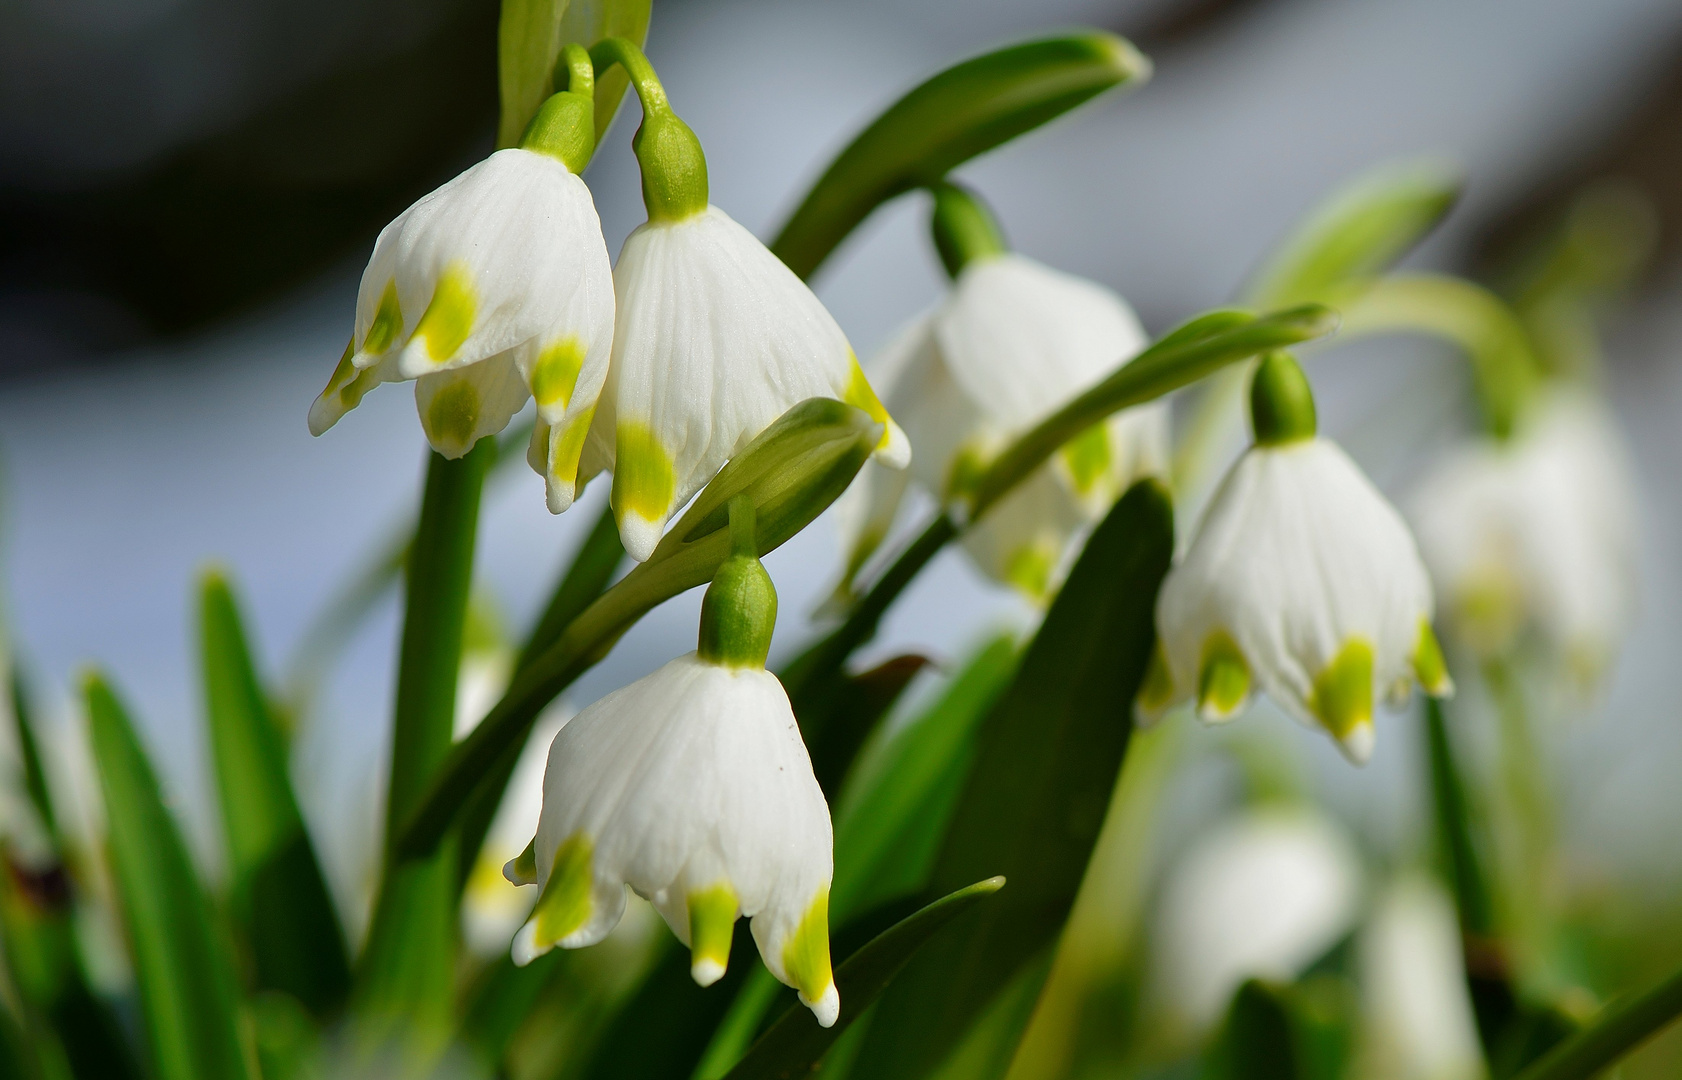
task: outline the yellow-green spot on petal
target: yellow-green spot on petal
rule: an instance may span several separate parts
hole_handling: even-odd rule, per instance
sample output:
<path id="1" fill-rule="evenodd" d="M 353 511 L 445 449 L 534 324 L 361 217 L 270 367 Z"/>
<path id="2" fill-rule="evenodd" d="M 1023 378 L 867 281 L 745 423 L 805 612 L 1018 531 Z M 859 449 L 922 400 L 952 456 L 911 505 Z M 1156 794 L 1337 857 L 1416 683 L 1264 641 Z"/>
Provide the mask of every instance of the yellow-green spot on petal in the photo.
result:
<path id="1" fill-rule="evenodd" d="M 1090 495 L 1107 474 L 1111 464 L 1111 452 L 1108 430 L 1104 424 L 1095 424 L 1065 444 L 1059 452 L 1078 493 L 1083 496 Z"/>
<path id="2" fill-rule="evenodd" d="M 1332 734 L 1341 740 L 1357 727 L 1371 722 L 1373 709 L 1373 686 L 1374 652 L 1371 644 L 1356 636 L 1348 640 L 1336 656 L 1315 679 L 1310 704 L 1313 713 Z"/>
<path id="3" fill-rule="evenodd" d="M 428 355 L 434 363 L 442 364 L 454 356 L 471 332 L 476 312 L 477 302 L 469 270 L 459 261 L 448 264 L 436 283 L 432 297 L 415 330 L 415 337 L 424 340 Z"/>
<path id="4" fill-rule="evenodd" d="M 353 362 L 355 351 L 354 335 L 348 343 L 327 384 L 326 392 L 333 392 L 342 388 L 354 380 L 357 372 Z"/>
<path id="5" fill-rule="evenodd" d="M 1137 708 L 1148 716 L 1156 716 L 1172 702 L 1174 694 L 1174 684 L 1162 643 L 1159 639 L 1154 645 L 1141 686 L 1136 698 Z"/>
<path id="6" fill-rule="evenodd" d="M 558 403 L 564 408 L 572 395 L 586 356 L 585 346 L 575 337 L 570 336 L 544 346 L 532 368 L 530 388 L 538 406 L 547 408 Z"/>
<path id="7" fill-rule="evenodd" d="M 389 350 L 403 331 L 404 322 L 398 298 L 396 283 L 394 277 L 386 284 L 374 319 L 367 332 L 362 345 L 362 352 L 376 356 Z"/>
<path id="8" fill-rule="evenodd" d="M 550 449 L 548 457 L 547 476 L 566 483 L 575 483 L 582 449 L 585 443 L 595 411 L 593 407 L 569 419 L 558 433 L 551 436 Z"/>
<path id="9" fill-rule="evenodd" d="M 647 424 L 635 421 L 619 421 L 616 431 L 616 456 L 612 489 L 612 504 L 620 520 L 633 513 L 648 521 L 663 521 L 670 511 L 676 487 L 673 459 Z"/>
<path id="10" fill-rule="evenodd" d="M 449 382 L 435 393 L 428 405 L 424 419 L 426 435 L 435 448 L 459 448 L 464 454 L 471 446 L 479 417 L 480 399 L 478 391 L 473 384 L 464 378 Z"/>
<path id="11" fill-rule="evenodd" d="M 695 981 L 702 986 L 710 985 L 725 973 L 730 951 L 734 924 L 739 912 L 738 896 L 726 881 L 692 893 L 687 897 L 692 962 L 691 969 Z"/>
<path id="12" fill-rule="evenodd" d="M 1447 670 L 1443 652 L 1428 620 L 1421 618 L 1419 633 L 1412 660 L 1415 676 L 1426 692 L 1434 696 L 1445 696 L 1452 693 L 1453 685 Z"/>
<path id="13" fill-rule="evenodd" d="M 890 422 L 888 414 L 858 363 L 856 356 L 850 352 L 850 371 L 848 383 L 842 397 L 842 401 L 867 413 L 873 420 L 884 425 L 884 431 L 878 443 L 878 449 L 886 448 L 890 440 L 890 432 L 887 426 Z"/>
<path id="14" fill-rule="evenodd" d="M 1198 684 L 1198 707 L 1200 715 L 1211 720 L 1227 719 L 1235 715 L 1249 695 L 1251 679 L 1250 670 L 1237 644 L 1225 630 L 1216 630 L 1205 642 L 1202 650 Z"/>
<path id="15" fill-rule="evenodd" d="M 534 884 L 537 880 L 537 872 L 535 852 L 536 837 L 523 850 L 507 867 L 509 880 L 517 884 Z"/>
<path id="16" fill-rule="evenodd" d="M 829 891 L 827 886 L 820 891 L 795 931 L 783 945 L 782 963 L 787 979 L 808 1003 L 818 1002 L 833 983 L 830 958 L 828 931 L 828 907 Z"/>
<path id="17" fill-rule="evenodd" d="M 1059 554 L 1055 545 L 1045 538 L 1017 547 L 1007 558 L 1003 570 L 1003 579 L 1033 601 L 1043 602 L 1050 592 Z"/>
<path id="18" fill-rule="evenodd" d="M 592 842 L 583 832 L 573 834 L 558 847 L 549 877 L 532 915 L 535 925 L 535 947 L 540 950 L 548 949 L 584 925 L 590 916 L 592 908 L 591 885 Z"/>

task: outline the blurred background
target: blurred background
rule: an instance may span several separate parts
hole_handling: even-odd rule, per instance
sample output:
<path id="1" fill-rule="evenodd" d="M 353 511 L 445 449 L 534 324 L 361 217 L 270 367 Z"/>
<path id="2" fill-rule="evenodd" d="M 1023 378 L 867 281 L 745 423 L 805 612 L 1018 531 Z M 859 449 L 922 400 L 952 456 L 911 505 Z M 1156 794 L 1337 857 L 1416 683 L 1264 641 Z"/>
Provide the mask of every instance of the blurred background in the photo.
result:
<path id="1" fill-rule="evenodd" d="M 378 552 L 413 509 L 425 451 L 406 388 L 386 387 L 320 440 L 307 435 L 304 414 L 344 346 L 362 266 L 378 229 L 401 209 L 490 150 L 495 117 L 495 0 L 15 0 L 0 7 L 0 516 L 7 614 L 38 693 L 65 710 L 78 663 L 103 663 L 128 694 L 207 863 L 216 858 L 189 611 L 194 571 L 209 559 L 231 568 L 271 675 L 280 676 L 329 602 Z M 1665 0 L 1417 0 L 1401 5 L 1272 0 L 657 0 L 648 47 L 675 104 L 707 147 L 714 202 L 767 238 L 832 153 L 878 110 L 931 71 L 1003 41 L 1078 22 L 1127 34 L 1157 65 L 1149 84 L 1090 106 L 962 170 L 994 204 L 1019 251 L 1119 289 L 1154 333 L 1233 297 L 1272 244 L 1329 190 L 1378 162 L 1433 154 L 1460 164 L 1469 180 L 1466 198 L 1411 263 L 1494 281 L 1592 184 L 1615 180 L 1651 208 L 1654 252 L 1605 325 L 1606 390 L 1627 434 L 1642 498 L 1638 620 L 1609 678 L 1554 738 L 1567 860 L 1590 886 L 1663 903 L 1682 889 L 1674 822 L 1682 819 L 1682 738 L 1674 658 L 1682 649 L 1682 430 L 1682 7 Z M 1396 854 L 1418 846 L 1423 817 L 1416 718 L 1385 717 L 1373 766 L 1355 771 L 1329 745 L 1262 709 L 1249 727 L 1268 748 L 1234 751 L 1232 734 L 1192 729 L 1155 858 L 1168 859 L 1239 801 L 1258 768 L 1283 773 L 1314 793 L 1358 849 Z M 299 737 L 298 782 L 341 902 L 354 914 L 375 840 L 398 610 L 393 592 L 352 643 Z M 1464 364 L 1425 341 L 1386 340 L 1312 356 L 1324 424 L 1398 502 L 1446 440 L 1471 428 Z M 875 215 L 815 282 L 863 357 L 938 295 L 944 279 L 926 237 L 926 206 L 912 196 Z M 481 521 L 482 618 L 517 638 L 600 507 L 601 485 L 559 519 L 544 512 L 540 479 L 521 466 L 498 474 Z M 1034 613 L 951 550 L 892 612 L 872 657 L 912 651 L 956 661 L 991 628 L 1028 625 Z M 834 532 L 822 522 L 767 560 L 783 597 L 778 649 L 796 648 L 838 572 Z M 698 592 L 654 612 L 570 693 L 580 705 L 692 647 Z M 644 218 L 625 122 L 615 126 L 588 173 L 611 250 Z"/>

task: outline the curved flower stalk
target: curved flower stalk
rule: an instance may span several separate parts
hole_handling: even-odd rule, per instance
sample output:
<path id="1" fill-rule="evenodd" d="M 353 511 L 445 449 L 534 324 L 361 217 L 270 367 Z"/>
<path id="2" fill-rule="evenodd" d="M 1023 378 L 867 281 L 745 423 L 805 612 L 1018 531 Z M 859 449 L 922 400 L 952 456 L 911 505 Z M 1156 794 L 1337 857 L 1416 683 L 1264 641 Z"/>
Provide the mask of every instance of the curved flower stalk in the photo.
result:
<path id="1" fill-rule="evenodd" d="M 885 426 L 877 457 L 898 468 L 907 464 L 910 448 L 866 379 L 842 330 L 810 289 L 753 235 L 709 202 L 706 166 L 700 142 L 672 110 L 651 67 L 634 44 L 611 38 L 597 47 L 604 64 L 619 61 L 630 73 L 645 115 L 635 140 L 649 219 L 627 238 L 613 273 L 617 307 L 611 365 L 584 457 L 580 477 L 613 471 L 612 501 L 626 551 L 639 562 L 649 558 L 669 518 L 718 472 L 724 463 L 794 404 L 812 397 L 831 397 L 859 407 Z"/>
<path id="2" fill-rule="evenodd" d="M 577 460 L 608 367 L 614 310 L 610 265 L 591 194 L 579 175 L 594 148 L 588 61 L 574 67 L 572 90 L 553 95 L 530 125 L 521 146 L 499 151 L 411 206 L 381 232 L 360 286 L 354 334 L 328 384 L 309 411 L 310 430 L 320 436 L 381 382 L 415 380 L 417 408 L 430 445 L 446 458 L 461 458 L 480 438 L 500 432 L 530 396 L 537 401 L 549 506 L 557 514 L 571 505 L 576 491 Z"/>
<path id="3" fill-rule="evenodd" d="M 533 915 L 514 940 L 513 956 L 522 965 L 555 945 L 571 948 L 597 943 L 619 922 L 628 886 L 650 900 L 691 953 L 693 979 L 705 987 L 724 975 L 736 917 L 747 916 L 765 965 L 780 981 L 793 986 L 825 1027 L 835 1023 L 840 1007 L 828 956 L 828 900 L 832 871 L 831 820 L 786 694 L 776 677 L 763 669 L 777 610 L 774 587 L 754 553 L 752 503 L 740 497 L 731 504 L 733 555 L 719 571 L 704 599 L 698 650 L 597 701 L 563 727 L 550 748 L 540 824 L 531 850 L 504 870 L 515 883 L 544 883 Z"/>
<path id="4" fill-rule="evenodd" d="M 1273 353 L 1259 365 L 1250 391 L 1255 443 L 1236 463 L 1219 486 L 1187 552 L 1164 581 L 1157 608 L 1161 649 L 1138 708 L 1147 721 L 1179 699 L 1194 697 L 1204 720 L 1227 721 L 1242 712 L 1254 689 L 1261 689 L 1300 721 L 1325 727 L 1352 762 L 1364 763 L 1372 751 L 1374 698 L 1406 699 L 1415 680 L 1435 695 L 1452 689 L 1432 628 L 1432 586 L 1402 518 L 1338 446 L 1317 436 L 1314 403 L 1306 378 L 1289 354 Z"/>
<path id="5" fill-rule="evenodd" d="M 1446 619 L 1454 637 L 1482 659 L 1509 653 L 1525 630 L 1534 631 L 1552 656 L 1582 684 L 1591 684 L 1605 671 L 1628 627 L 1637 596 L 1635 487 L 1624 442 L 1611 411 L 1586 388 L 1558 384 L 1544 393 L 1529 417 L 1510 440 L 1479 439 L 1452 450 L 1419 485 L 1409 503 L 1421 550 L 1444 599 Z"/>
<path id="6" fill-rule="evenodd" d="M 954 282 L 943 302 L 902 331 L 873 365 L 891 412 L 899 418 L 917 452 L 908 476 L 937 499 L 952 501 L 1003 446 L 1115 370 L 1142 349 L 1148 339 L 1129 305 L 1110 289 L 1006 251 L 996 224 L 974 194 L 944 183 L 935 189 L 934 234 Z M 1166 471 L 1168 456 L 1168 405 L 1157 403 L 1121 411 L 1068 443 L 963 537 L 964 546 L 983 572 L 1042 604 L 1056 591 L 1073 537 L 1103 514 L 1132 481 Z M 905 482 L 872 468 L 851 495 L 846 515 L 847 586 L 889 530 L 904 492 Z"/>
<path id="7" fill-rule="evenodd" d="M 1359 970 L 1364 1030 L 1359 1075 L 1396 1080 L 1480 1080 L 1487 1075 L 1467 983 L 1460 930 L 1452 900 L 1434 883 L 1422 877 L 1402 879 L 1385 890 L 1359 936 Z"/>

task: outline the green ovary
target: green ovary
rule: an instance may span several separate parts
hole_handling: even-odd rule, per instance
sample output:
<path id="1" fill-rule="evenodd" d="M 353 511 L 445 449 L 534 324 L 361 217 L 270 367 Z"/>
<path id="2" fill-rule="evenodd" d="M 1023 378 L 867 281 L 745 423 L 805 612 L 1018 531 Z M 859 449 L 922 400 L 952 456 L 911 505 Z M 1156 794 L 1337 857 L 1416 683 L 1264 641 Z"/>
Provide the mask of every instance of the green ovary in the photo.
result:
<path id="1" fill-rule="evenodd" d="M 536 947 L 540 950 L 548 949 L 583 926 L 589 918 L 592 910 L 591 887 L 591 868 L 593 844 L 583 832 L 571 836 L 558 847 L 548 881 L 533 912 Z"/>
<path id="2" fill-rule="evenodd" d="M 378 355 L 390 349 L 394 341 L 402 334 L 404 322 L 399 303 L 395 279 L 391 279 L 385 288 L 374 319 L 363 341 L 362 351 L 374 355 Z"/>
<path id="3" fill-rule="evenodd" d="M 1078 493 L 1083 497 L 1090 495 L 1107 474 L 1111 464 L 1111 453 L 1107 428 L 1101 423 L 1087 429 L 1064 445 L 1059 452 Z"/>
<path id="4" fill-rule="evenodd" d="M 1371 722 L 1373 707 L 1373 684 L 1374 654 L 1372 646 L 1363 639 L 1354 636 L 1348 640 L 1340 651 L 1315 679 L 1309 704 L 1314 714 L 1331 733 L 1341 740 L 1358 727 Z"/>
<path id="5" fill-rule="evenodd" d="M 424 424 L 429 441 L 436 447 L 445 447 L 454 450 L 457 456 L 470 450 L 479 415 L 480 403 L 478 390 L 464 379 L 451 382 L 437 391 L 428 405 L 424 419 Z"/>
<path id="6" fill-rule="evenodd" d="M 1223 630 L 1217 630 L 1205 641 L 1201 658 L 1198 688 L 1198 705 L 1200 713 L 1206 718 L 1223 719 L 1231 717 L 1243 704 L 1250 692 L 1251 674 L 1243 655 L 1233 638 Z"/>
<path id="7" fill-rule="evenodd" d="M 806 1001 L 816 1003 L 833 983 L 830 958 L 828 932 L 828 907 L 829 891 L 826 885 L 818 894 L 797 928 L 783 946 L 782 963 L 787 981 L 798 990 Z"/>
<path id="8" fill-rule="evenodd" d="M 576 337 L 568 337 L 545 346 L 533 366 L 530 383 L 531 392 L 538 405 L 545 408 L 558 404 L 564 408 L 569 401 L 577 382 L 586 354 L 585 346 Z"/>
<path id="9" fill-rule="evenodd" d="M 711 968 L 709 981 L 723 974 L 728 964 L 734 924 L 739 911 L 738 897 L 726 881 L 694 892 L 687 897 L 692 961 L 692 970 Z"/>
<path id="10" fill-rule="evenodd" d="M 1436 696 L 1442 696 L 1452 692 L 1452 682 L 1448 674 L 1443 652 L 1428 620 L 1421 618 L 1419 632 L 1412 662 L 1416 678 L 1427 693 Z"/>
<path id="11" fill-rule="evenodd" d="M 458 260 L 446 266 L 435 286 L 432 298 L 415 329 L 415 337 L 424 341 L 428 355 L 434 363 L 442 364 L 454 356 L 471 332 L 476 312 L 477 303 L 468 268 Z"/>
<path id="12" fill-rule="evenodd" d="M 612 503 L 620 521 L 633 512 L 646 521 L 659 522 L 668 515 L 675 492 L 675 468 L 672 459 L 648 425 L 637 421 L 621 421 L 616 428 L 616 458 L 612 490 Z"/>

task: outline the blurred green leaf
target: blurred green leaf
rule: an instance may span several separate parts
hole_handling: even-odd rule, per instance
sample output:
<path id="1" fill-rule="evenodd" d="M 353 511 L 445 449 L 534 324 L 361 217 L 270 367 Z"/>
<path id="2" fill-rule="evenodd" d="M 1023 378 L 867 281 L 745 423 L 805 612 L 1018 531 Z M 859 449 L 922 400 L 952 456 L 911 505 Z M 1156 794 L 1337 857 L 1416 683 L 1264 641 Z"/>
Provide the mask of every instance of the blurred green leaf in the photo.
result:
<path id="1" fill-rule="evenodd" d="M 238 1002 L 232 965 L 176 824 L 164 804 L 157 781 L 125 710 L 101 676 L 90 672 L 83 684 L 92 751 L 104 798 L 109 856 L 130 944 L 154 1076 L 159 1080 L 239 1080 L 248 1076 L 246 1051 L 239 1034 Z"/>
<path id="2" fill-rule="evenodd" d="M 262 1080 L 318 1080 L 323 1073 L 319 1032 L 306 1008 L 288 994 L 272 991 L 258 994 L 251 1002 L 252 1025 L 257 1056 Z"/>
<path id="3" fill-rule="evenodd" d="M 0 668 L 4 673 L 7 683 L 5 691 L 10 698 L 16 741 L 21 760 L 25 789 L 43 827 L 56 844 L 57 816 L 47 784 L 32 721 L 33 713 L 24 679 L 13 658 L 0 657 Z"/>
<path id="4" fill-rule="evenodd" d="M 1616 1000 L 1601 1011 L 1588 1026 L 1555 1048 L 1519 1074 L 1516 1080 L 1585 1080 L 1598 1074 L 1682 1016 L 1682 969 L 1645 991 Z"/>
<path id="5" fill-rule="evenodd" d="M 762 1036 L 728 1075 L 731 1080 L 781 1080 L 815 1073 L 824 1054 L 857 1018 L 875 1001 L 918 952 L 946 925 L 1004 887 L 1005 878 L 993 877 L 955 891 L 930 904 L 894 925 L 847 958 L 835 971 L 835 983 L 842 1000 L 842 1015 L 830 1029 L 816 1025 L 804 1006 L 791 1007 Z"/>
<path id="6" fill-rule="evenodd" d="M 202 575 L 200 593 L 200 635 L 206 711 L 227 848 L 234 917 L 251 948 L 257 988 L 288 992 L 318 1016 L 326 1016 L 348 993 L 350 974 L 344 936 L 291 785 L 285 742 L 272 716 L 256 672 L 236 600 L 224 575 L 214 569 Z"/>
<path id="7" fill-rule="evenodd" d="M 807 742 L 815 774 L 827 798 L 832 799 L 836 796 L 857 753 L 871 733 L 899 699 L 916 675 L 928 665 L 928 659 L 920 655 L 908 654 L 892 658 L 869 670 L 844 677 L 837 692 L 824 701 L 826 715 L 819 724 L 811 714 L 801 718 L 801 731 Z"/>
<path id="8" fill-rule="evenodd" d="M 501 107 L 497 143 L 498 147 L 516 146 L 527 124 L 554 89 L 554 69 L 562 48 L 571 42 L 589 47 L 605 37 L 625 37 L 642 46 L 646 39 L 652 0 L 502 0 L 498 37 L 498 60 Z M 595 126 L 598 140 L 605 134 L 629 83 L 623 69 L 616 67 L 597 78 L 595 86 Z"/>
<path id="9" fill-rule="evenodd" d="M 490 774 L 509 747 L 522 744 L 540 710 L 606 653 L 638 618 L 666 599 L 709 581 L 730 550 L 725 507 L 733 495 L 746 493 L 755 501 L 758 543 L 762 554 L 775 549 L 812 521 L 844 491 L 880 439 L 880 426 L 862 411 L 834 400 L 813 398 L 796 405 L 765 430 L 723 468 L 659 544 L 648 561 L 637 566 L 581 613 L 555 641 L 516 674 L 507 692 L 468 738 L 457 744 L 412 813 L 394 819 L 401 827 L 397 850 L 408 857 L 434 850 L 484 777 Z"/>
<path id="10" fill-rule="evenodd" d="M 1386 164 L 1362 176 L 1318 206 L 1277 249 L 1245 291 L 1248 302 L 1266 308 L 1325 300 L 1330 290 L 1351 281 L 1371 278 L 1393 264 L 1422 239 L 1455 205 L 1465 180 L 1458 170 L 1436 160 Z"/>
<path id="11" fill-rule="evenodd" d="M 1124 38 L 1090 29 L 1015 45 L 961 62 L 912 89 L 880 115 L 841 152 L 807 194 L 771 246 L 773 251 L 800 277 L 809 277 L 844 238 L 878 206 L 901 193 L 939 180 L 962 163 L 1047 122 L 1111 87 L 1149 77 L 1150 63 Z"/>
<path id="12" fill-rule="evenodd" d="M 1353 987 L 1340 978 L 1323 975 L 1292 986 L 1252 979 L 1245 982 L 1235 994 L 1222 1028 L 1203 1068 L 1202 1080 L 1343 1080 L 1354 1043 L 1358 1007 Z"/>
<path id="13" fill-rule="evenodd" d="M 1003 873 L 1013 884 L 1002 900 L 972 913 L 918 957 L 886 997 L 861 1050 L 857 1075 L 884 1079 L 928 1076 L 957 1046 L 978 1016 L 1021 968 L 1053 942 L 1069 913 L 1105 814 L 1128 743 L 1133 702 L 1154 644 L 1154 598 L 1173 554 L 1173 515 L 1168 495 L 1154 480 L 1134 484 L 1094 532 L 999 703 L 986 720 L 979 737 L 979 750 L 936 863 L 934 890 L 986 873 Z"/>

